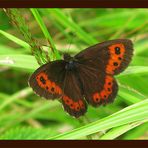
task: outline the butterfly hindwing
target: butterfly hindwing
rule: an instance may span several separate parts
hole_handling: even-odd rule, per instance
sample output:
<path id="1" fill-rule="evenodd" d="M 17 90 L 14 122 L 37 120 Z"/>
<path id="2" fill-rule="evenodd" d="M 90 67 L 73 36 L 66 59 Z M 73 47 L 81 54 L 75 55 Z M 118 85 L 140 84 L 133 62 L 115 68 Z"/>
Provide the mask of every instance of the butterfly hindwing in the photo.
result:
<path id="1" fill-rule="evenodd" d="M 108 75 L 106 75 L 102 90 L 99 90 L 98 92 L 98 90 L 89 96 L 90 97 L 92 102 L 91 102 L 94 107 L 95 105 L 95 107 L 99 105 L 105 105 L 109 103 L 112 103 L 114 100 L 117 94 L 118 90 L 118 86 L 116 80 L 112 77 Z"/>
<path id="2" fill-rule="evenodd" d="M 87 110 L 87 106 L 83 96 L 83 94 L 81 86 L 79 80 L 75 71 L 67 71 L 66 76 L 65 74 L 64 87 L 64 96 L 62 98 L 62 103 L 64 108 L 71 116 L 78 117 L 84 115 Z"/>
<path id="3" fill-rule="evenodd" d="M 108 103 L 113 102 L 117 94 L 118 88 L 118 86 L 115 79 L 110 75 L 105 74 L 104 72 L 98 69 L 93 68 L 89 66 L 89 67 L 84 66 L 81 64 L 79 64 L 78 67 L 79 71 L 78 73 L 80 78 L 80 82 L 82 83 L 84 94 L 84 96 L 87 102 L 93 106 L 96 107 L 103 104 L 104 105 Z"/>

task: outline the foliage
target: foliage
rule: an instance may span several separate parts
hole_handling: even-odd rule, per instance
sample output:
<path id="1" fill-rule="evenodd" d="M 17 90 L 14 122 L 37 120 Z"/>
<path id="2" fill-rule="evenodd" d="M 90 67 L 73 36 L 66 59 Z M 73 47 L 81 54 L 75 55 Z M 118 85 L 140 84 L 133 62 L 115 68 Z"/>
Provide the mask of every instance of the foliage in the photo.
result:
<path id="1" fill-rule="evenodd" d="M 0 73 L 1 77 L 0 90 L 0 139 L 74 139 L 144 139 L 148 139 L 148 90 L 148 51 L 147 53 L 148 44 L 147 40 L 148 36 L 148 9 L 18 9 L 8 9 L 4 12 L 1 8 L 0 13 L 1 26 L 0 27 Z M 107 40 L 117 38 L 128 38 L 133 41 L 135 51 L 133 59 L 129 67 L 121 74 L 116 77 L 119 84 L 119 92 L 114 102 L 106 106 L 101 106 L 98 108 L 93 108 L 89 106 L 86 116 L 76 119 L 71 117 L 64 112 L 59 101 L 54 101 L 44 100 L 34 94 L 31 88 L 28 87 L 28 79 L 31 73 L 42 64 L 50 60 L 60 59 L 65 51 L 73 55 L 93 44 Z"/>

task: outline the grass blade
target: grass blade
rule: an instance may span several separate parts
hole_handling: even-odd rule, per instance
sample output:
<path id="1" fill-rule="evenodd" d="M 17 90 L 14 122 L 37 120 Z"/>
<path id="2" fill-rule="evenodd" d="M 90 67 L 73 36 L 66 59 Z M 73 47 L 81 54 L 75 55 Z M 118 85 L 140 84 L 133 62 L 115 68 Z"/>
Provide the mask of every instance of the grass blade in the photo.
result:
<path id="1" fill-rule="evenodd" d="M 36 60 L 35 60 L 34 56 L 26 55 L 18 54 L 14 54 L 12 55 L 0 55 L 0 65 L 1 65 L 17 68 L 24 69 L 26 70 L 33 71 L 39 67 L 39 66 Z"/>
<path id="2" fill-rule="evenodd" d="M 48 11 L 60 24 L 67 28 L 68 28 L 73 32 L 77 34 L 80 39 L 81 39 L 86 43 L 90 45 L 97 43 L 98 43 L 98 41 L 88 33 L 83 30 L 78 24 L 77 26 L 77 23 L 73 21 L 69 21 L 71 20 L 59 9 L 48 9 L 45 11 Z"/>
<path id="3" fill-rule="evenodd" d="M 4 31 L 0 30 L 0 34 L 1 34 L 10 40 L 14 42 L 22 47 L 25 47 L 23 48 L 29 49 L 30 47 L 30 45 L 24 41 L 8 33 Z"/>
<path id="4" fill-rule="evenodd" d="M 140 121 L 128 124 L 118 127 L 116 127 L 112 129 L 100 138 L 100 140 L 112 140 L 116 138 L 130 130 L 148 121 L 148 120 L 143 120 L 145 121 Z"/>
<path id="5" fill-rule="evenodd" d="M 146 119 L 148 118 L 148 99 L 145 100 L 140 102 L 125 108 L 124 109 L 109 116 L 97 121 L 86 125 L 87 126 L 83 126 L 79 128 L 78 128 L 66 133 L 58 135 L 54 137 L 48 138 L 51 139 L 70 139 L 74 139 L 78 138 L 92 134 L 93 134 L 100 131 L 109 129 L 115 127 L 119 126 L 133 122 L 134 122 Z"/>
<path id="6" fill-rule="evenodd" d="M 55 51 L 56 58 L 59 59 L 60 59 L 60 56 L 57 50 L 52 38 L 45 25 L 37 9 L 33 8 L 32 10 L 31 8 L 31 11 L 39 25 L 45 37 L 50 44 L 50 46 L 53 51 L 54 53 Z"/>

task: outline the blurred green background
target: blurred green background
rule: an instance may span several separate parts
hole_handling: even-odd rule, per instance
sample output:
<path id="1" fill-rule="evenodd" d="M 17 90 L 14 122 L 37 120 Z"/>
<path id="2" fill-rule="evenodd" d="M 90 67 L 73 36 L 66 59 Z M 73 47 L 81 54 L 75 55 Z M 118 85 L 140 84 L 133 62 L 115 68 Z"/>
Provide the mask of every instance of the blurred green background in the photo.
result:
<path id="1" fill-rule="evenodd" d="M 18 28 L 10 22 L 9 18 L 1 8 L 0 11 L 0 139 L 123 139 L 148 139 L 148 98 L 148 9 L 80 9 L 76 9 L 19 9 L 21 17 L 26 20 L 26 24 L 29 28 L 32 37 L 36 39 L 38 44 L 48 50 L 49 46 L 47 41 L 49 36 L 52 38 L 54 45 L 62 56 L 63 52 L 68 52 L 73 55 L 86 48 L 91 45 L 111 39 L 123 38 L 127 38 L 132 40 L 134 44 L 134 56 L 130 65 L 126 71 L 116 77 L 119 84 L 119 91 L 118 95 L 113 103 L 106 106 L 102 106 L 98 108 L 89 107 L 85 117 L 78 119 L 69 116 L 62 108 L 61 104 L 57 101 L 51 101 L 43 99 L 34 94 L 32 90 L 28 86 L 28 79 L 32 72 L 39 66 L 36 60 L 31 54 L 31 50 L 24 37 Z"/>

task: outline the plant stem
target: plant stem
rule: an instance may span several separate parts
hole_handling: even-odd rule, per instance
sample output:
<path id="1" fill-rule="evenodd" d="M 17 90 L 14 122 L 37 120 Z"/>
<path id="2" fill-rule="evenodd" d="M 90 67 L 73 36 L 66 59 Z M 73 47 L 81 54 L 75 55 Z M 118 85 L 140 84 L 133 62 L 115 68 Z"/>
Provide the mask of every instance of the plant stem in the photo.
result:
<path id="1" fill-rule="evenodd" d="M 15 8 L 11 9 L 4 9 L 5 12 L 10 19 L 12 24 L 19 30 L 24 37 L 25 41 L 30 45 L 32 53 L 35 57 L 37 61 L 39 64 L 40 65 L 44 64 L 46 62 L 46 58 L 43 54 L 43 51 L 42 51 L 40 46 L 38 45 L 36 41 L 32 36 L 29 29 L 27 24 L 26 24 L 25 20 L 20 13 L 21 12 L 17 9 L 13 9 Z"/>

